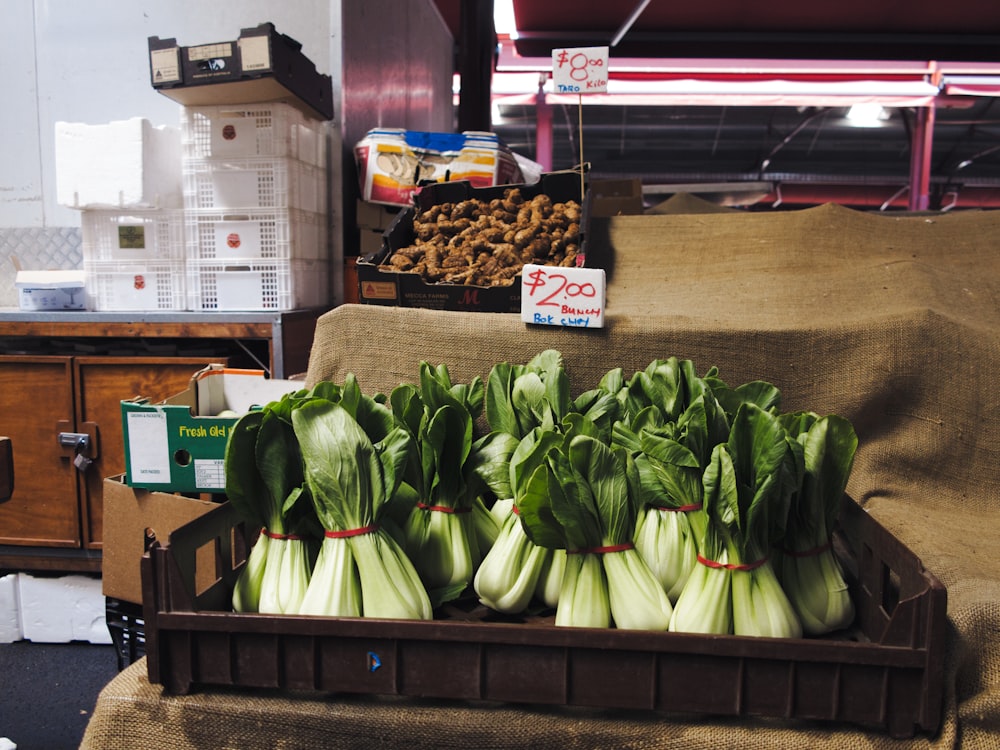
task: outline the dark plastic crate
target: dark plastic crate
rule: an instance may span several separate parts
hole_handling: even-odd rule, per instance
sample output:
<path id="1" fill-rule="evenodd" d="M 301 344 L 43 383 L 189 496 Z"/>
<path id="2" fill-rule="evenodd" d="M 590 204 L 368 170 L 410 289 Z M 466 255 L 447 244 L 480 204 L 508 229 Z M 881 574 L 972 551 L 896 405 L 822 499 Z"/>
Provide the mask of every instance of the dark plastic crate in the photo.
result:
<path id="1" fill-rule="evenodd" d="M 106 601 L 106 621 L 116 653 L 118 670 L 123 670 L 144 656 L 146 646 L 142 605 L 108 597 Z"/>
<path id="2" fill-rule="evenodd" d="M 595 252 L 595 246 L 601 245 L 592 241 L 587 199 L 581 200 L 580 172 L 563 171 L 543 174 L 539 182 L 523 185 L 502 185 L 475 187 L 468 181 L 430 183 L 416 194 L 414 207 L 401 209 L 382 236 L 382 248 L 359 258 L 356 265 L 360 303 L 461 311 L 520 313 L 522 291 L 520 274 L 510 286 L 483 287 L 470 285 L 427 282 L 415 274 L 396 271 L 387 261 L 395 251 L 413 243 L 415 238 L 413 220 L 417 213 L 442 203 L 455 203 L 474 198 L 487 202 L 503 196 L 506 190 L 517 187 L 527 200 L 544 193 L 557 202 L 574 200 L 582 204 L 580 251 L 579 260 L 589 267 L 606 267 L 610 252 Z"/>
<path id="3" fill-rule="evenodd" d="M 785 639 L 556 627 L 551 616 L 512 621 L 480 606 L 451 606 L 429 621 L 236 614 L 228 610 L 232 587 L 246 557 L 247 539 L 230 504 L 222 505 L 171 534 L 167 544 L 154 543 L 142 562 L 149 679 L 171 693 L 186 693 L 200 685 L 270 688 L 650 710 L 668 720 L 671 712 L 723 716 L 761 716 L 850 723 L 902 737 L 936 732 L 941 724 L 946 618 L 946 589 L 906 547 L 846 496 L 835 546 L 847 570 L 858 611 L 855 627 L 833 637 Z M 218 581 L 200 593 L 194 590 L 196 551 L 208 545 L 214 547 Z"/>

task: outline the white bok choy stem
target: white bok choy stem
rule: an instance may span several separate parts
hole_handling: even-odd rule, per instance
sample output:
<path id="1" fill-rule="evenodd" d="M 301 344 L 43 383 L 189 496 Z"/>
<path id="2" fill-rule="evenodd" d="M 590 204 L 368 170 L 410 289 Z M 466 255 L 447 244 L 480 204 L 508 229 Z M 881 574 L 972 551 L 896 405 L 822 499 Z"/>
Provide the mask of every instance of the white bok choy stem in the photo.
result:
<path id="1" fill-rule="evenodd" d="M 525 534 L 516 511 L 512 508 L 500 531 L 497 541 L 484 558 L 475 575 L 473 583 L 477 595 L 482 603 L 497 611 L 510 614 L 523 612 L 529 605 L 534 597 L 540 575 L 544 572 L 550 551 L 533 543 Z"/>
<path id="2" fill-rule="evenodd" d="M 235 583 L 232 604 L 235 612 L 257 612 L 259 607 L 259 597 L 266 566 L 269 537 L 263 529 L 249 551 L 245 567 L 240 573 Z"/>
<path id="3" fill-rule="evenodd" d="M 544 461 L 547 451 L 562 442 L 562 435 L 539 427 L 531 430 L 520 440 L 504 433 L 493 433 L 477 443 L 476 472 L 493 491 L 513 494 L 512 498 L 497 501 L 497 505 L 508 509 L 495 544 L 485 556 L 474 577 L 473 586 L 482 603 L 498 611 L 510 614 L 524 611 L 539 592 L 544 602 L 553 607 L 558 600 L 558 590 L 561 580 L 556 580 L 553 592 L 547 579 L 552 570 L 553 550 L 539 546 L 527 535 L 520 521 L 516 497 L 524 495 L 524 488 L 530 473 Z"/>
<path id="4" fill-rule="evenodd" d="M 339 617 L 358 617 L 362 615 L 360 583 L 351 549 L 345 538 L 325 536 L 320 549 L 312 575 L 312 584 L 308 587 L 298 610 L 298 614 Z"/>

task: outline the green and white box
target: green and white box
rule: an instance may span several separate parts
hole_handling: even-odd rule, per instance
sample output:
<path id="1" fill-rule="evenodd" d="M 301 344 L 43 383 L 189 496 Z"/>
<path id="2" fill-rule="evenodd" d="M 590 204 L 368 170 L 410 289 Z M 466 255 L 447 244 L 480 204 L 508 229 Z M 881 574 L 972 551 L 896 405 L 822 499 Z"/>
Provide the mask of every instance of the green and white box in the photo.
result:
<path id="1" fill-rule="evenodd" d="M 304 384 L 300 381 L 268 379 L 263 371 L 227 368 L 221 365 L 210 365 L 194 375 L 187 389 L 157 404 L 150 404 L 146 398 L 121 401 L 126 468 L 126 482 L 129 486 L 168 492 L 198 492 L 221 493 L 225 488 L 224 460 L 226 444 L 231 430 L 241 416 L 254 408 L 279 399 L 285 394 L 300 390 Z"/>

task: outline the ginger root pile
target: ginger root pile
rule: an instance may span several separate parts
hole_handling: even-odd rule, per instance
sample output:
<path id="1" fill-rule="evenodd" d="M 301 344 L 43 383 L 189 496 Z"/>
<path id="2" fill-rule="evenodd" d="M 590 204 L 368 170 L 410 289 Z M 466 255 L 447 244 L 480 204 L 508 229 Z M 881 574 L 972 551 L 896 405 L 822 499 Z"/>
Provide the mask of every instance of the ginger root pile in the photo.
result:
<path id="1" fill-rule="evenodd" d="M 427 282 L 485 286 L 509 286 L 525 264 L 572 266 L 579 251 L 581 208 L 576 201 L 553 202 L 549 196 L 542 194 L 526 199 L 518 187 L 505 189 L 503 197 L 487 201 L 471 199 L 455 203 L 441 203 L 414 216 L 414 244 L 396 250 L 385 262 L 397 271 L 418 274 Z"/>

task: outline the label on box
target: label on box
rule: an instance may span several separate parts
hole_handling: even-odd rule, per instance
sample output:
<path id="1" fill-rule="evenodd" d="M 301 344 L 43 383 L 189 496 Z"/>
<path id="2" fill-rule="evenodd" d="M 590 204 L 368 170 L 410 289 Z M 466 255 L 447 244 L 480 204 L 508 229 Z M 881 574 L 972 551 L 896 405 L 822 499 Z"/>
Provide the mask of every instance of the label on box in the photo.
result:
<path id="1" fill-rule="evenodd" d="M 216 157 L 223 157 L 252 156 L 256 155 L 256 123 L 253 118 L 245 117 L 221 117 L 211 122 L 210 143 L 211 154 Z"/>
<path id="2" fill-rule="evenodd" d="M 198 487 L 208 489 L 225 489 L 225 482 L 224 459 L 194 459 L 195 480 Z"/>
<path id="3" fill-rule="evenodd" d="M 242 67 L 243 72 L 270 70 L 271 66 L 269 40 L 268 36 L 254 36 L 250 37 L 242 37 L 237 41 L 241 55 Z"/>
<path id="4" fill-rule="evenodd" d="M 166 483 L 170 481 L 171 473 L 167 418 L 163 411 L 133 411 L 126 414 L 129 455 L 129 475 L 135 480 L 150 483 Z"/>
<path id="5" fill-rule="evenodd" d="M 527 264 L 522 271 L 521 317 L 523 322 L 544 325 L 584 328 L 603 328 L 605 298 L 605 271 L 598 268 L 568 268 Z"/>
<path id="6" fill-rule="evenodd" d="M 143 250 L 146 248 L 145 239 L 145 226 L 141 224 L 120 224 L 117 229 L 118 233 L 118 249 L 128 249 Z"/>
<path id="7" fill-rule="evenodd" d="M 262 234 L 260 221 L 220 221 L 215 224 L 215 241 L 216 257 L 229 259 L 242 258 L 262 258 Z"/>
<path id="8" fill-rule="evenodd" d="M 227 58 L 232 56 L 232 43 L 224 42 L 204 45 L 188 48 L 188 56 L 191 61 L 210 61 L 219 58 Z"/>
<path id="9" fill-rule="evenodd" d="M 367 299 L 394 300 L 398 298 L 398 290 L 396 284 L 392 282 L 385 282 L 365 281 L 362 286 L 362 296 Z"/>
<path id="10" fill-rule="evenodd" d="M 173 47 L 167 49 L 151 50 L 150 55 L 153 83 L 157 84 L 173 82 L 181 80 L 180 69 L 180 59 L 179 48 Z"/>

